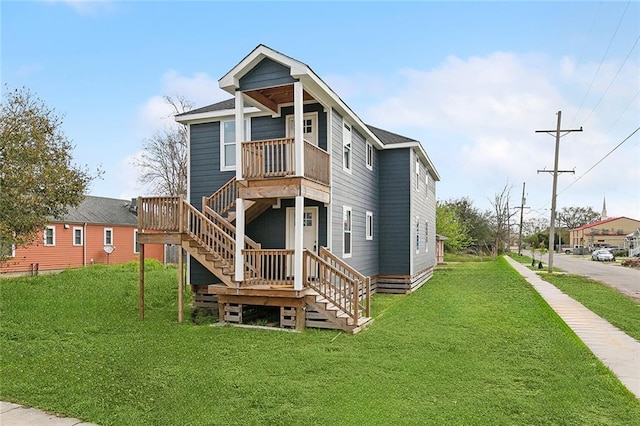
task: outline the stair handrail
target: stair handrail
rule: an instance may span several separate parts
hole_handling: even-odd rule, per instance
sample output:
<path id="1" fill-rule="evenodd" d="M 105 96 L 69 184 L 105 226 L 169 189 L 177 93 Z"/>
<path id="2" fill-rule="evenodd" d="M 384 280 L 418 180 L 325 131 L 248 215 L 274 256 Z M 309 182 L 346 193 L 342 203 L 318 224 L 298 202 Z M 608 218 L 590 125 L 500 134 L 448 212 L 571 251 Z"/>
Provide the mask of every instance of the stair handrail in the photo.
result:
<path id="1" fill-rule="evenodd" d="M 362 312 L 366 312 L 366 306 L 361 306 L 359 298 L 359 293 L 360 281 L 344 273 L 315 253 L 305 249 L 303 265 L 305 269 L 304 276 L 304 282 L 306 286 L 313 289 L 349 316 L 352 320 L 357 321 Z M 331 275 L 338 278 L 346 284 L 343 288 L 335 285 L 331 280 L 327 280 L 322 270 L 323 267 L 330 271 Z M 319 268 L 319 276 L 311 279 L 309 269 L 310 260 L 318 264 Z M 328 285 L 331 291 L 325 291 L 322 285 Z M 348 288 L 348 292 L 344 292 L 344 288 Z"/>
<path id="2" fill-rule="evenodd" d="M 182 209 L 181 232 L 185 233 L 202 246 L 206 250 L 210 253 L 217 255 L 226 261 L 230 266 L 234 266 L 235 252 L 235 239 L 232 237 L 223 229 L 194 207 L 189 203 L 183 200 L 182 205 Z"/>
<path id="3" fill-rule="evenodd" d="M 203 208 L 206 206 L 210 208 L 221 215 L 228 213 L 238 197 L 238 190 L 236 177 L 234 176 L 220 188 L 209 197 L 203 197 Z"/>
<path id="4" fill-rule="evenodd" d="M 224 230 L 230 236 L 235 239 L 236 233 L 236 227 L 232 224 L 225 218 L 219 214 L 210 207 L 204 204 L 203 211 L 204 215 L 210 220 Z M 245 234 L 245 249 L 254 249 L 258 250 L 261 249 L 261 244 L 256 242 L 247 236 Z"/>
<path id="5" fill-rule="evenodd" d="M 358 300 L 365 300 L 365 314 L 368 318 L 370 314 L 370 309 L 371 285 L 369 277 L 365 276 L 331 252 L 328 248 L 321 246 L 318 255 L 324 260 L 331 264 L 335 268 L 337 264 L 343 273 L 350 275 L 355 279 L 359 281 L 359 285 L 363 286 L 362 293 L 358 290 L 357 295 L 362 295 Z"/>

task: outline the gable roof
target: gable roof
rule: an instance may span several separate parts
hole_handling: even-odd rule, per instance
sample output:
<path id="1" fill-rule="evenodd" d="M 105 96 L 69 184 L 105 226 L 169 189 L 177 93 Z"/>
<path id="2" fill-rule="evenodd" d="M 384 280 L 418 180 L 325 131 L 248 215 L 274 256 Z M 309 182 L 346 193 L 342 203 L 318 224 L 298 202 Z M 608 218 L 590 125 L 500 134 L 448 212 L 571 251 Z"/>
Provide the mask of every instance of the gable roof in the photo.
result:
<path id="1" fill-rule="evenodd" d="M 385 145 L 390 144 L 395 144 L 411 142 L 418 142 L 417 140 L 404 136 L 387 131 L 383 129 L 378 128 L 371 125 L 367 124 L 367 126 Z"/>
<path id="2" fill-rule="evenodd" d="M 61 218 L 53 221 L 59 223 L 79 223 L 113 225 L 137 225 L 138 222 L 136 213 L 131 210 L 131 200 L 126 200 L 92 196 L 85 196 L 84 200 L 76 207 L 72 207 L 68 209 L 68 213 Z"/>
<path id="3" fill-rule="evenodd" d="M 226 110 L 231 110 L 235 108 L 235 100 L 236 99 L 232 98 L 202 107 L 178 114 L 175 117 L 179 117 L 187 115 L 196 114 Z"/>

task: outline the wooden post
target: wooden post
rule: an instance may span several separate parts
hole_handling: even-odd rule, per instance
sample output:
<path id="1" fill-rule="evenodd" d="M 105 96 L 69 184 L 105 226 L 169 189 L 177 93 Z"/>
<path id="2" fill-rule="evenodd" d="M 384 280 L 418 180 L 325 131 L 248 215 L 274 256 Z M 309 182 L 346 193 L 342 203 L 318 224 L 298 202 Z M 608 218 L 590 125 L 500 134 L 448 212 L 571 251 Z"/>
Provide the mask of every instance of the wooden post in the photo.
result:
<path id="1" fill-rule="evenodd" d="M 295 310 L 296 310 L 296 314 L 295 329 L 301 331 L 305 329 L 306 319 L 306 315 L 305 308 L 303 307 L 296 307 Z"/>
<path id="2" fill-rule="evenodd" d="M 140 251 L 139 260 L 140 264 L 139 267 L 139 298 L 138 302 L 139 308 L 139 319 L 141 322 L 144 318 L 144 266 L 145 254 L 144 256 L 145 248 L 145 244 L 140 244 Z"/>
<path id="3" fill-rule="evenodd" d="M 183 304 L 184 282 L 184 265 L 183 258 L 184 254 L 183 251 L 182 246 L 179 247 L 178 266 L 178 275 L 179 273 L 178 282 L 178 323 L 183 323 Z"/>
<path id="4" fill-rule="evenodd" d="M 370 317 L 370 297 L 371 279 L 370 277 L 366 277 L 366 317 Z"/>

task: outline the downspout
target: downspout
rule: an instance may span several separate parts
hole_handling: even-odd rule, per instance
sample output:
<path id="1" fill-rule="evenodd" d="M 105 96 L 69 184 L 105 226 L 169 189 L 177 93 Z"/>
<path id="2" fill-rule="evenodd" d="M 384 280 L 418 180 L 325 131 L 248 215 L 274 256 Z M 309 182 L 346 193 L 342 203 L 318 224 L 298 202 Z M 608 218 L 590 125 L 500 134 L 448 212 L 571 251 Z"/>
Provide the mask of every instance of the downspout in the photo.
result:
<path id="1" fill-rule="evenodd" d="M 83 267 L 86 267 L 87 250 L 86 245 L 87 232 L 86 231 L 87 227 L 87 223 L 84 223 L 83 226 Z"/>

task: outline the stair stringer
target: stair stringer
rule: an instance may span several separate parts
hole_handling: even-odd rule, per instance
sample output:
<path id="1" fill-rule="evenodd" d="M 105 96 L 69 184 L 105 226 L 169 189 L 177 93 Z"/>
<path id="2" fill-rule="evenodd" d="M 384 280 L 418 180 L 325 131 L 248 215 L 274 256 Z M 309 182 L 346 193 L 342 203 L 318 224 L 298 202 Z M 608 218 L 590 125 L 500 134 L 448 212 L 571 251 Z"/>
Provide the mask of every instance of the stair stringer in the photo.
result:
<path id="1" fill-rule="evenodd" d="M 315 294 L 311 294 L 306 297 L 306 305 L 321 315 L 333 326 L 329 326 L 307 319 L 306 321 L 308 327 L 329 328 L 333 328 L 342 330 L 349 333 L 356 334 L 366 327 L 373 319 L 362 316 L 355 321 L 346 313 L 321 295 L 314 291 Z"/>
<path id="2" fill-rule="evenodd" d="M 229 265 L 227 261 L 223 259 L 217 254 L 206 251 L 206 249 L 195 240 L 191 238 L 188 236 L 183 237 L 182 248 L 187 251 L 190 255 L 225 284 L 230 287 L 236 287 L 236 284 L 233 280 L 233 271 L 234 265 Z"/>

